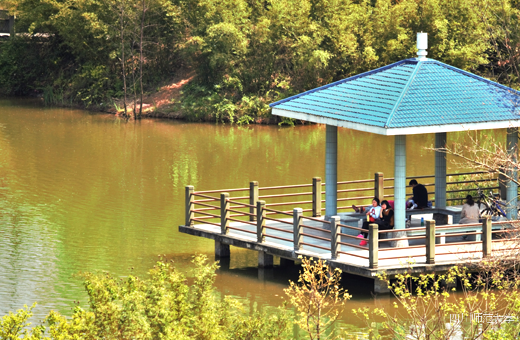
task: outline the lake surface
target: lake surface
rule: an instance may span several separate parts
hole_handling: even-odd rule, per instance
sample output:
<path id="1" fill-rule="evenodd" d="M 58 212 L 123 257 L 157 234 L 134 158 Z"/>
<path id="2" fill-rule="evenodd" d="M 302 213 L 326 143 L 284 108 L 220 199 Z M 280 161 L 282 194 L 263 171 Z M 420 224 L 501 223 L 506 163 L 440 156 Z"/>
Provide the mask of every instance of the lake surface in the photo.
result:
<path id="1" fill-rule="evenodd" d="M 242 127 L 208 123 L 190 123 L 168 120 L 146 119 L 138 122 L 126 121 L 110 115 L 68 109 L 43 107 L 38 100 L 0 99 L 0 316 L 38 301 L 34 314 L 41 319 L 51 308 L 69 316 L 74 302 L 78 300 L 85 304 L 86 298 L 81 282 L 74 274 L 83 271 L 106 271 L 123 276 L 132 272 L 143 276 L 161 255 L 174 260 L 180 268 L 187 269 L 193 254 L 202 253 L 213 259 L 215 246 L 211 241 L 179 233 L 176 228 L 184 222 L 184 186 L 193 184 L 196 190 L 224 189 L 248 186 L 249 181 L 256 180 L 263 186 L 311 183 L 314 176 L 324 177 L 325 126 L 309 125 L 289 127 L 251 125 Z M 299 268 L 273 268 L 259 277 L 256 252 L 232 248 L 229 263 L 218 273 L 216 284 L 219 292 L 273 306 L 281 305 L 288 279 L 296 282 Z M 339 128 L 338 181 L 372 178 L 375 172 L 384 172 L 385 176 L 393 176 L 393 137 L 386 137 Z M 407 171 L 409 175 L 425 175 L 434 173 L 434 154 L 421 147 L 433 145 L 434 135 L 408 136 Z M 370 282 L 362 279 L 347 278 L 347 287 L 354 296 L 347 309 L 371 305 L 386 305 L 392 303 L 389 297 L 373 299 L 365 289 Z M 357 320 L 345 315 L 346 323 L 357 324 Z"/>

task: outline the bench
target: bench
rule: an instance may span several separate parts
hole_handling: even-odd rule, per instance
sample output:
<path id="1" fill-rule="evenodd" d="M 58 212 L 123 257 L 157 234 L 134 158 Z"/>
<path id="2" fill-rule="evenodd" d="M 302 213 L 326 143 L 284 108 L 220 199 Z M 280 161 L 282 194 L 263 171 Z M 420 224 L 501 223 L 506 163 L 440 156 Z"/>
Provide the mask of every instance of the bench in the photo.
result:
<path id="1" fill-rule="evenodd" d="M 457 234 L 469 232 L 477 232 L 482 231 L 482 222 L 477 225 L 459 225 L 453 224 L 452 227 L 448 228 L 444 225 L 436 225 L 435 234 L 443 236 L 436 239 L 437 244 L 446 244 L 446 237 L 449 237 L 449 233 L 455 233 Z M 426 232 L 425 230 L 407 230 L 407 236 L 424 236 Z M 507 228 L 508 224 L 492 224 L 492 230 L 502 230 Z M 481 241 L 481 233 L 476 235 L 470 235 L 474 241 Z M 420 226 L 413 225 L 409 228 L 415 228 Z M 443 227 L 438 229 L 437 227 Z"/>
<path id="2" fill-rule="evenodd" d="M 432 215 L 437 227 L 449 225 L 453 225 L 453 228 L 446 228 L 436 229 L 436 234 L 443 236 L 436 239 L 438 244 L 445 244 L 446 240 L 450 233 L 456 233 L 475 232 L 482 231 L 482 224 L 464 227 L 457 224 L 460 219 L 460 215 L 461 207 L 454 206 L 450 206 L 445 208 L 430 208 L 406 210 L 406 216 L 407 218 L 419 215 Z M 358 227 L 359 221 L 366 218 L 366 214 L 354 213 L 340 213 L 341 223 L 349 226 Z M 404 229 L 403 231 L 407 231 L 407 236 L 425 236 L 425 230 L 409 230 Z M 411 218 L 412 223 L 410 228 L 415 228 L 420 227 L 420 220 Z M 500 224 L 498 225 L 493 225 L 492 230 L 503 230 L 507 225 Z M 394 234 L 392 233 L 381 233 L 379 238 L 383 239 L 395 237 L 395 236 L 387 234 Z M 353 235 L 357 235 L 359 232 L 345 228 L 344 233 Z M 481 235 L 469 235 L 477 241 L 481 241 Z"/>

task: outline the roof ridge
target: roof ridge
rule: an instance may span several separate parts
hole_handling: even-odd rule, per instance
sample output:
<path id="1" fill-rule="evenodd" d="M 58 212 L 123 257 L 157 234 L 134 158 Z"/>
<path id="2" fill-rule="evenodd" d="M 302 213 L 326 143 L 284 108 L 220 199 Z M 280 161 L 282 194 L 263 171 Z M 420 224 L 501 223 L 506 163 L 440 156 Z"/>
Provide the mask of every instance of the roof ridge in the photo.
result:
<path id="1" fill-rule="evenodd" d="M 462 74 L 469 77 L 473 78 L 477 80 L 485 82 L 489 84 L 514 93 L 520 95 L 520 91 L 514 89 L 506 86 L 499 83 L 480 76 L 448 64 L 442 62 L 435 59 L 428 59 L 423 62 L 426 63 L 432 63 L 437 64 L 440 66 Z"/>
<path id="2" fill-rule="evenodd" d="M 407 83 L 403 89 L 398 99 L 397 99 L 393 108 L 389 115 L 384 127 L 388 128 L 389 125 L 397 110 L 400 105 L 403 98 L 408 91 L 409 88 L 415 77 L 418 72 L 419 68 L 421 67 L 422 61 L 417 61 L 417 63 Z"/>
<path id="3" fill-rule="evenodd" d="M 304 92 L 281 100 L 270 104 L 269 105 L 271 108 L 275 106 L 300 97 L 304 95 L 312 93 L 329 88 L 330 87 L 334 86 L 363 77 L 380 72 L 381 72 L 399 65 L 409 63 L 419 63 L 415 58 L 410 58 L 408 59 L 400 60 L 400 61 L 372 70 L 356 75 L 346 78 L 340 80 L 314 89 L 310 90 Z"/>

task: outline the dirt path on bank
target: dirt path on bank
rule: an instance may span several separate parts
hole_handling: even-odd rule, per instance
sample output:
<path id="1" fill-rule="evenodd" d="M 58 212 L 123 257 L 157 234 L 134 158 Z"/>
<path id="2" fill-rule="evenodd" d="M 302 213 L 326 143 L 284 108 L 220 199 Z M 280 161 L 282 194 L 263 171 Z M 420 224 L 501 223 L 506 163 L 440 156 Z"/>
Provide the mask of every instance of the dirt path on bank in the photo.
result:
<path id="1" fill-rule="evenodd" d="M 184 115 L 179 106 L 182 88 L 191 81 L 192 81 L 195 75 L 194 71 L 188 70 L 180 70 L 172 80 L 161 87 L 156 91 L 143 97 L 143 117 L 154 117 L 180 119 L 184 118 Z M 119 109 L 113 108 L 109 109 L 108 112 L 118 115 L 123 115 L 123 101 L 119 99 L 116 103 Z M 133 105 L 132 96 L 130 92 L 127 97 L 127 106 L 128 114 L 132 115 Z M 139 103 L 137 103 L 136 109 L 139 110 Z"/>

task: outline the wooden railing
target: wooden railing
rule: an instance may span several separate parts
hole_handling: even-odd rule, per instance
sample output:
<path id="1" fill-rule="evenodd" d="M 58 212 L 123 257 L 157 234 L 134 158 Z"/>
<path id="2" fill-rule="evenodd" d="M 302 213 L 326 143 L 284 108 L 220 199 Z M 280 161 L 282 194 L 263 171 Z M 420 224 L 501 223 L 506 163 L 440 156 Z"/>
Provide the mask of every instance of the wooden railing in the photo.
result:
<path id="1" fill-rule="evenodd" d="M 436 256 L 468 254 L 469 253 L 481 253 L 483 258 L 492 256 L 493 243 L 513 241 L 515 243 L 512 248 L 505 250 L 518 250 L 520 245 L 519 240 L 516 235 L 511 235 L 511 231 L 518 231 L 519 220 L 510 221 L 492 222 L 489 216 L 480 223 L 453 225 L 435 226 L 435 221 L 426 221 L 425 227 L 393 230 L 378 230 L 378 224 L 370 224 L 369 235 L 370 242 L 368 247 L 369 255 L 369 268 L 378 268 L 378 264 L 380 260 L 387 260 L 409 258 L 426 257 L 426 264 L 435 264 Z M 415 240 L 417 239 L 424 239 L 426 244 L 405 247 L 408 249 L 423 249 L 423 253 L 415 255 L 395 256 L 379 257 L 379 252 L 385 252 L 402 248 L 379 248 L 379 242 L 383 242 L 403 240 Z M 482 239 L 478 241 L 464 241 L 439 244 L 437 239 L 447 237 L 470 236 L 473 235 L 481 235 Z M 390 233 L 407 232 L 409 231 L 424 231 L 424 236 L 408 236 L 379 240 L 380 233 Z M 445 247 L 454 246 L 471 245 L 482 244 L 481 249 L 472 250 L 464 249 L 460 249 L 448 252 L 436 251 Z M 503 239 L 492 239 L 492 234 L 507 234 Z M 444 229 L 449 229 L 450 234 L 438 234 Z M 470 232 L 466 231 L 466 230 L 471 227 L 478 231 Z M 492 229 L 502 226 L 504 227 L 498 230 Z M 457 232 L 458 228 L 462 232 Z"/>
<path id="2" fill-rule="evenodd" d="M 230 218 L 235 218 L 241 221 L 247 220 L 253 223 L 256 219 L 256 205 L 259 200 L 266 201 L 265 205 L 269 208 L 265 214 L 269 216 L 283 216 L 292 213 L 292 208 L 301 207 L 303 213 L 311 213 L 313 217 L 320 217 L 325 209 L 323 205 L 325 192 L 324 185 L 320 177 L 316 177 L 308 184 L 264 187 L 260 187 L 258 182 L 252 180 L 248 188 L 197 191 L 191 186 L 186 187 L 186 225 L 191 225 L 196 222 L 200 223 L 217 224 L 216 219 L 221 217 L 215 210 L 219 210 L 220 206 L 213 205 L 221 200 L 219 195 L 223 193 L 233 194 L 236 196 L 227 195 L 232 200 L 230 206 Z M 374 179 L 370 179 L 338 182 L 338 202 L 348 202 L 348 204 L 337 208 L 338 213 L 351 208 L 352 202 L 360 206 L 368 206 L 373 197 L 377 197 L 381 200 L 394 198 L 394 185 L 389 185 L 395 178 L 384 178 L 383 173 L 376 173 Z M 449 189 L 451 187 L 461 185 L 469 185 L 475 183 L 485 183 L 486 189 L 495 189 L 499 188 L 497 180 L 493 178 L 474 179 L 465 181 L 450 181 L 451 176 L 477 175 L 484 173 L 478 172 L 447 174 L 447 195 L 454 195 L 458 197 L 447 198 L 447 201 L 460 201 L 464 199 L 467 193 L 477 190 L 473 187 Z M 416 178 L 421 182 L 426 179 L 433 179 L 434 175 L 406 177 L 407 179 Z M 427 181 L 422 184 L 428 187 L 433 187 L 434 183 Z M 429 194 L 433 201 L 434 193 L 433 189 Z"/>
<path id="3" fill-rule="evenodd" d="M 491 239 L 490 233 L 506 232 L 501 230 L 492 231 L 491 220 L 485 220 L 480 231 L 453 233 L 457 228 L 464 229 L 470 227 L 478 228 L 480 224 L 436 226 L 434 221 L 427 221 L 425 227 L 379 231 L 376 224 L 370 225 L 368 247 L 341 241 L 350 238 L 360 241 L 354 234 L 359 234 L 362 229 L 340 223 L 339 217 L 335 216 L 329 221 L 320 219 L 324 193 L 321 178 L 314 178 L 312 184 L 265 187 L 259 187 L 258 182 L 251 182 L 249 187 L 224 190 L 195 191 L 193 186 L 186 186 L 186 227 L 196 224 L 207 224 L 219 227 L 222 234 L 229 234 L 230 230 L 256 236 L 257 243 L 264 243 L 267 239 L 285 242 L 297 250 L 312 248 L 330 253 L 332 260 L 344 255 L 367 260 L 369 268 L 378 268 L 379 261 L 402 258 L 402 256 L 379 257 L 379 253 L 385 253 L 399 248 L 380 248 L 379 243 L 408 240 L 425 240 L 425 244 L 410 246 L 405 249 L 424 248 L 423 255 L 414 255 L 410 257 L 419 257 L 426 256 L 426 263 L 435 264 L 435 256 L 446 255 L 434 250 L 447 245 L 435 244 L 435 240 L 443 236 L 435 232 L 450 229 L 450 236 L 482 235 L 482 241 L 469 241 L 446 244 L 449 245 L 482 243 L 483 257 L 490 254 L 492 242 L 498 242 Z M 389 198 L 394 196 L 384 191 L 395 189 L 393 186 L 385 186 L 386 182 L 393 181 L 393 178 L 384 178 L 382 173 L 376 173 L 375 179 L 338 182 L 338 186 L 364 185 L 360 187 L 339 189 L 337 194 L 354 194 L 350 197 L 339 197 L 338 201 L 358 201 L 374 197 Z M 451 185 L 467 184 L 477 182 L 487 182 L 486 189 L 495 189 L 499 186 L 491 186 L 496 179 L 478 179 L 459 182 L 446 182 Z M 475 190 L 473 187 L 446 191 L 449 193 L 461 193 Z M 382 233 L 392 234 L 402 232 L 385 240 L 378 237 Z M 321 227 L 312 226 L 307 221 L 321 222 Z M 401 234 L 408 231 L 423 234 L 411 236 Z M 450 174 L 446 176 L 474 175 L 479 173 L 464 173 L 462 174 Z M 408 178 L 427 179 L 435 176 L 416 176 Z M 299 191 L 286 193 L 275 193 L 287 189 Z M 514 223 L 513 222 L 493 222 L 494 225 Z M 312 212 L 312 217 L 303 215 L 307 212 Z M 313 235 L 311 231 L 318 231 L 320 235 Z M 364 183 L 374 183 L 368 188 Z M 293 210 L 283 210 L 290 205 Z M 426 182 L 427 187 L 435 184 Z M 459 200 L 462 198 L 453 198 L 450 200 Z M 342 250 L 342 246 L 351 250 Z M 350 208 L 346 206 L 337 210 Z M 231 197 L 230 192 L 237 196 Z M 283 207 L 280 210 L 274 207 Z M 292 218 L 292 222 L 286 218 Z"/>
<path id="4" fill-rule="evenodd" d="M 304 216 L 302 208 L 294 208 L 291 213 L 268 208 L 264 200 L 258 200 L 255 205 L 240 202 L 230 198 L 228 193 L 221 193 L 219 197 L 212 197 L 207 193 L 193 192 L 193 187 L 187 187 L 187 207 L 197 204 L 203 207 L 198 209 L 187 208 L 187 227 L 196 222 L 218 226 L 222 235 L 228 235 L 231 230 L 256 236 L 256 243 L 263 244 L 269 238 L 287 243 L 286 247 L 292 247 L 295 251 L 317 249 L 330 253 L 331 260 L 338 260 L 341 254 L 368 261 L 367 266 L 372 269 L 377 269 L 381 261 L 389 260 L 425 257 L 426 264 L 435 264 L 436 256 L 464 254 L 474 252 L 481 252 L 483 257 L 489 257 L 493 248 L 493 243 L 505 241 L 492 239 L 492 234 L 506 233 L 510 232 L 512 228 L 506 228 L 499 230 L 493 230 L 493 226 L 508 225 L 516 225 L 519 221 L 492 222 L 488 217 L 482 223 L 436 226 L 434 221 L 426 221 L 426 225 L 422 227 L 390 230 L 379 230 L 377 224 L 370 224 L 368 231 L 352 226 L 341 224 L 339 216 L 334 216 L 328 221 L 314 217 Z M 437 244 L 440 237 L 472 236 L 481 235 L 482 239 L 478 241 L 466 241 Z M 389 247 L 380 248 L 381 242 L 424 240 L 424 244 L 416 245 L 410 245 L 405 248 Z M 447 252 L 443 252 L 442 247 L 472 244 L 482 244 L 481 249 L 473 250 L 464 249 Z M 419 254 L 411 255 L 402 253 L 396 256 L 379 256 L 391 250 L 423 249 Z M 361 246 L 356 244 L 360 239 L 353 235 L 346 233 L 346 229 L 353 230 L 355 235 L 364 232 L 369 232 L 368 246 Z M 271 214 L 278 214 L 291 217 L 293 221 L 267 216 Z M 321 227 L 312 226 L 306 221 L 312 221 L 320 223 Z M 379 239 L 382 233 L 389 235 L 398 234 L 385 239 Z M 355 244 L 342 241 L 342 238 L 355 239 Z M 408 232 L 422 233 L 422 235 L 408 236 Z M 220 223 L 211 222 L 206 219 L 220 219 Z M 220 214 L 210 213 L 211 210 L 220 210 Z M 237 210 L 246 208 L 255 213 Z M 193 217 L 195 213 L 205 215 L 201 217 Z M 317 231 L 320 235 L 312 235 L 310 231 Z M 230 222 L 239 222 L 232 227 Z M 200 200 L 194 200 L 193 197 L 200 197 Z M 286 225 L 285 229 L 279 224 Z M 279 234 L 288 234 L 286 237 Z M 219 202 L 217 207 L 214 202 Z M 244 226 L 253 227 L 248 229 Z M 443 232 L 448 230 L 449 234 Z"/>

